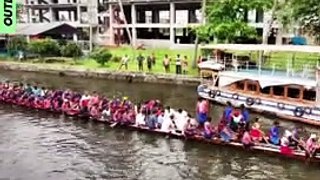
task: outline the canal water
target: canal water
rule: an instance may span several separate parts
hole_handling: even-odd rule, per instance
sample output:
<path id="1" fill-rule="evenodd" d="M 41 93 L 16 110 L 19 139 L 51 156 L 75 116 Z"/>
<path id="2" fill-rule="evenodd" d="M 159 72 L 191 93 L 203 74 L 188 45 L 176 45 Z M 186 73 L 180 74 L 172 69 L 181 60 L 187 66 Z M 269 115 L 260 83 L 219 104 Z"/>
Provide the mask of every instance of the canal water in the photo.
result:
<path id="1" fill-rule="evenodd" d="M 71 180 L 76 179 L 112 179 L 171 180 L 188 179 L 192 180 L 227 179 L 256 179 L 293 180 L 297 179 L 318 180 L 320 175 L 320 167 L 316 165 L 310 165 L 302 162 L 261 154 L 256 154 L 226 147 L 208 145 L 167 138 L 120 129 L 113 129 L 102 124 L 84 122 L 79 120 L 75 121 L 55 114 L 51 114 L 39 111 L 33 111 L 7 105 L 0 105 L 0 179 L 42 180 L 47 179 Z M 49 88 L 68 88 L 76 90 L 97 91 L 108 96 L 127 96 L 136 102 L 156 97 L 163 102 L 175 108 L 180 107 L 194 113 L 196 97 L 196 87 L 188 87 L 172 85 L 142 84 L 136 84 L 103 80 L 96 80 L 65 77 L 41 74 L 9 72 L 0 72 L 0 78 L 40 84 Z M 219 119 L 222 110 L 222 106 L 212 105 L 212 115 L 215 120 Z M 273 117 L 261 117 L 264 127 L 268 127 L 272 122 Z M 283 127 L 291 127 L 293 123 L 281 122 Z M 318 129 L 308 127 L 308 131 L 318 131 Z M 259 115 L 252 114 L 251 118 Z"/>

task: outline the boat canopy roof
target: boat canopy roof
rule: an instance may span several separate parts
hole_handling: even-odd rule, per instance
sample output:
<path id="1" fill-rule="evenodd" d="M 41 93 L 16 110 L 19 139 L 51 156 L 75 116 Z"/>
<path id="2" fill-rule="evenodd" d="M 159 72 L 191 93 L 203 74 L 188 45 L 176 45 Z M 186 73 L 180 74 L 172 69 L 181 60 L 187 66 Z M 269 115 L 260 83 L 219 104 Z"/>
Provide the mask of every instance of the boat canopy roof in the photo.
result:
<path id="1" fill-rule="evenodd" d="M 219 86 L 221 87 L 226 86 L 239 81 L 247 80 L 258 81 L 259 84 L 261 88 L 263 88 L 273 86 L 295 85 L 299 85 L 302 86 L 307 89 L 311 89 L 315 87 L 316 85 L 316 80 L 314 79 L 298 77 L 297 76 L 291 77 L 286 76 L 285 74 L 281 75 L 277 74 L 278 75 L 262 74 L 259 75 L 255 73 L 245 72 L 224 71 L 220 71 L 222 72 L 219 72 Z"/>
<path id="2" fill-rule="evenodd" d="M 224 69 L 224 65 L 219 63 L 217 63 L 213 61 L 206 61 L 199 63 L 198 66 L 200 69 L 207 69 L 215 71 L 220 71 Z"/>
<path id="3" fill-rule="evenodd" d="M 210 44 L 206 45 L 201 45 L 200 48 L 203 49 L 212 49 L 223 50 L 242 51 L 266 51 L 285 52 L 295 52 L 314 53 L 320 53 L 320 46 L 300 45 L 270 45 L 252 44 Z"/>

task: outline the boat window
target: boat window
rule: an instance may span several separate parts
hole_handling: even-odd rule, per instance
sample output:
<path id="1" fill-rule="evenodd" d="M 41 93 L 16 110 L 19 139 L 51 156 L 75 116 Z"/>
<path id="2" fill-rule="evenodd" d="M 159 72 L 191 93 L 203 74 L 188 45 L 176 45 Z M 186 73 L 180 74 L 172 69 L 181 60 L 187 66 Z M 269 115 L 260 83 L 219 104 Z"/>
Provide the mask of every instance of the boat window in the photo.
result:
<path id="1" fill-rule="evenodd" d="M 306 100 L 311 101 L 315 101 L 316 99 L 316 91 L 314 90 L 309 90 L 305 89 L 303 92 L 303 99 Z"/>
<path id="2" fill-rule="evenodd" d="M 250 91 L 257 91 L 257 85 L 252 83 L 248 83 L 247 86 L 247 90 Z"/>
<path id="3" fill-rule="evenodd" d="M 296 88 L 294 88 L 288 87 L 288 92 L 287 97 L 292 98 L 300 98 L 300 89 Z"/>
<path id="4" fill-rule="evenodd" d="M 273 89 L 273 94 L 277 96 L 284 96 L 284 87 L 280 86 L 274 86 Z"/>
<path id="5" fill-rule="evenodd" d="M 262 89 L 260 87 L 260 91 L 262 94 L 266 94 L 269 95 L 271 91 L 271 87 L 266 87 Z"/>
<path id="6" fill-rule="evenodd" d="M 239 90 L 244 90 L 244 85 L 245 87 L 244 82 L 240 81 L 242 82 L 237 82 L 236 84 L 236 88 Z"/>

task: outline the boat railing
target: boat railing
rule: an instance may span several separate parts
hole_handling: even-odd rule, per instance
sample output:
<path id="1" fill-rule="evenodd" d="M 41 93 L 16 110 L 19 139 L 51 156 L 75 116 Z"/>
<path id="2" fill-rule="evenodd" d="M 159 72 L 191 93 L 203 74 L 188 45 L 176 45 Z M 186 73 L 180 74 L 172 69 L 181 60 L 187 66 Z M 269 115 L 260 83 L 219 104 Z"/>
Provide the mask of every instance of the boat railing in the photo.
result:
<path id="1" fill-rule="evenodd" d="M 247 63 L 246 65 L 238 66 L 228 66 L 225 68 L 225 72 L 226 71 L 245 72 L 258 75 L 282 76 L 291 77 L 295 77 L 311 79 L 315 79 L 315 67 L 309 64 L 302 65 L 301 68 L 297 69 L 298 68 L 292 68 L 289 64 L 286 69 L 287 70 L 284 70 L 280 67 L 275 64 L 270 65 L 272 66 L 258 68 L 260 67 L 257 65 L 250 65 Z"/>

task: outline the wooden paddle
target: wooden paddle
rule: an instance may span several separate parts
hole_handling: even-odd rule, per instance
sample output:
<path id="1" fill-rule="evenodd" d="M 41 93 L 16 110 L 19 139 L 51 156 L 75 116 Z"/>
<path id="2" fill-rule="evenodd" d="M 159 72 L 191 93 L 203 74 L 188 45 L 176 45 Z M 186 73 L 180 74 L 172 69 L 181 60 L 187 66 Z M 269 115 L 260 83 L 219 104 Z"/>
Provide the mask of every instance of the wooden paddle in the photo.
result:
<path id="1" fill-rule="evenodd" d="M 113 123 L 109 126 L 112 128 L 113 128 L 119 123 L 117 122 Z"/>

